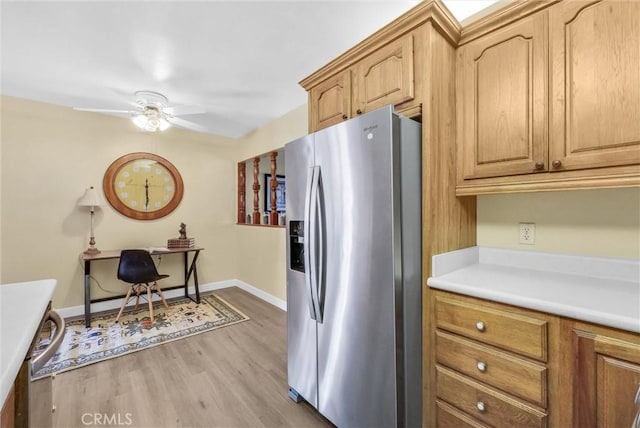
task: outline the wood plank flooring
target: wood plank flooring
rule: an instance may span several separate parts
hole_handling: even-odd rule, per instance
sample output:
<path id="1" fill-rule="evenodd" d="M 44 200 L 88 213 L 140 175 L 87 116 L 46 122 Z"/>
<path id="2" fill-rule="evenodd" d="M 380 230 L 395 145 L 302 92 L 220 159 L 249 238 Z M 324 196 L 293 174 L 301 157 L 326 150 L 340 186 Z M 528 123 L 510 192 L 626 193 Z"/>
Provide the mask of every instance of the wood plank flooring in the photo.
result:
<path id="1" fill-rule="evenodd" d="M 296 405 L 288 396 L 286 353 L 286 313 L 240 289 L 233 287 L 214 292 L 249 316 L 251 320 L 59 374 L 53 381 L 53 399 L 57 409 L 54 415 L 54 425 L 61 428 L 95 426 L 164 427 L 330 427 L 334 426 L 305 402 Z"/>

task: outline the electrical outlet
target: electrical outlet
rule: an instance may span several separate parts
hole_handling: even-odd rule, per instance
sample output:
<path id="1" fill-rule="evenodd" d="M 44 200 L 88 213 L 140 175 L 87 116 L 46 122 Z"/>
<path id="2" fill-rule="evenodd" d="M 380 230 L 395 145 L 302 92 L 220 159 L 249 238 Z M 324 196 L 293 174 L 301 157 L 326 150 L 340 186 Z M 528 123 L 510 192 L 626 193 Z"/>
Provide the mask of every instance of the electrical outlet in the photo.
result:
<path id="1" fill-rule="evenodd" d="M 520 223 L 520 227 L 519 242 L 522 244 L 529 244 L 531 245 L 535 243 L 535 223 Z"/>

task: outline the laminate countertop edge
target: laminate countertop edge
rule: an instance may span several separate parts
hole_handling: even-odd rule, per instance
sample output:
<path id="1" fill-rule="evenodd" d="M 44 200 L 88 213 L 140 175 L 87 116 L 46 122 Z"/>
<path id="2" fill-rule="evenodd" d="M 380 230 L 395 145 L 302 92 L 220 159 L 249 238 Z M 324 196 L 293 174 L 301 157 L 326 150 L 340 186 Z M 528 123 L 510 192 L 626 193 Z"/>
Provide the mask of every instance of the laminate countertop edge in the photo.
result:
<path id="1" fill-rule="evenodd" d="M 30 346 L 36 333 L 55 290 L 57 283 L 56 279 L 47 279 L 34 281 L 5 284 L 0 285 L 0 406 L 4 403 L 19 371 L 21 365 L 29 351 Z"/>
<path id="2" fill-rule="evenodd" d="M 629 331 L 640 333 L 640 260 L 547 253 L 488 247 L 471 247 L 464 249 L 433 256 L 433 276 L 427 279 L 427 285 L 433 288 L 512 305 Z"/>

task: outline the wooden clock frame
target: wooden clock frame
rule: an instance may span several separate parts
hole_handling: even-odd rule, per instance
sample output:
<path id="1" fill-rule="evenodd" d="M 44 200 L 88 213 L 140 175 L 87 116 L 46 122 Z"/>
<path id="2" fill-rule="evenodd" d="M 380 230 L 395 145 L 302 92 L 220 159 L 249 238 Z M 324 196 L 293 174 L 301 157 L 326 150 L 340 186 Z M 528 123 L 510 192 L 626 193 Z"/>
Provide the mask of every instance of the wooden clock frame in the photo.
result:
<path id="1" fill-rule="evenodd" d="M 106 170 L 103 180 L 103 188 L 105 196 L 108 201 L 113 208 L 120 213 L 130 218 L 141 220 L 155 220 L 163 217 L 175 210 L 181 201 L 184 191 L 184 186 L 182 178 L 176 167 L 166 159 L 152 153 L 140 152 L 125 155 L 115 160 Z M 148 212 L 135 210 L 127 206 L 118 198 L 116 188 L 116 178 L 119 172 L 122 168 L 130 163 L 142 159 L 146 159 L 155 161 L 166 169 L 172 177 L 175 184 L 175 191 L 173 197 L 164 207 L 159 210 Z"/>

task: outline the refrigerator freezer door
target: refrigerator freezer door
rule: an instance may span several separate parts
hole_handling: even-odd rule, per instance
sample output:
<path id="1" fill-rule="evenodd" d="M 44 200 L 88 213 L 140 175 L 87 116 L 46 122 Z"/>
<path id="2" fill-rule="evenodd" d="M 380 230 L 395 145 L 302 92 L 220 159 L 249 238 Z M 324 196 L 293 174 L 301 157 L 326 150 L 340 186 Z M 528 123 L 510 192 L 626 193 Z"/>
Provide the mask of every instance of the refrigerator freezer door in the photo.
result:
<path id="1" fill-rule="evenodd" d="M 393 184 L 395 179 L 392 165 L 396 156 L 392 154 L 392 115 L 390 108 L 370 113 L 360 118 L 315 133 L 315 164 L 320 167 L 320 185 L 323 195 L 321 207 L 324 213 L 324 279 L 320 292 L 324 314 L 323 322 L 318 324 L 318 410 L 337 426 L 393 427 L 397 424 L 395 286 L 394 269 Z M 295 162 L 287 153 L 287 166 Z"/>
<path id="2" fill-rule="evenodd" d="M 313 135 L 285 144 L 285 156 L 287 160 L 285 168 L 287 191 L 286 196 L 287 218 L 287 266 L 286 270 L 287 288 L 287 315 L 288 381 L 289 387 L 317 409 L 317 338 L 316 321 L 312 319 L 313 305 L 305 276 L 309 271 L 309 266 L 305 265 L 303 270 L 296 266 L 298 270 L 292 269 L 292 252 L 307 246 L 308 237 L 301 233 L 305 226 L 305 201 L 308 197 L 307 192 L 307 178 L 309 169 L 313 166 Z M 306 258 L 303 254 L 298 260 Z M 296 230 L 292 231 L 294 225 Z"/>

